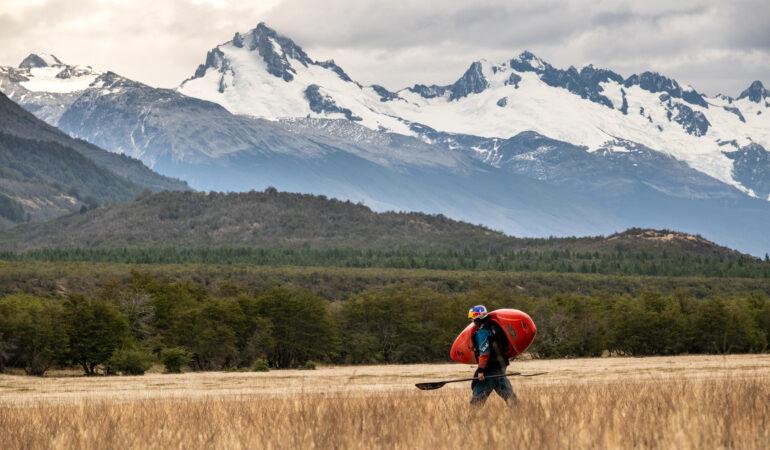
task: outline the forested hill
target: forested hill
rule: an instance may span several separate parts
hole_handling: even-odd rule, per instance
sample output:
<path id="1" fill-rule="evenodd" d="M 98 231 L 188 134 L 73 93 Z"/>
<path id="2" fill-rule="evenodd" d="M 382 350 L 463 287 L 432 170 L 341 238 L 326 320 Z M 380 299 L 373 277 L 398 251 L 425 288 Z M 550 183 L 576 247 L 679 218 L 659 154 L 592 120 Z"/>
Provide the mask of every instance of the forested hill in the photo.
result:
<path id="1" fill-rule="evenodd" d="M 48 223 L 23 226 L 0 235 L 0 246 L 6 249 L 27 250 L 33 248 L 102 248 L 171 246 L 182 247 L 256 247 L 272 249 L 283 248 L 354 248 L 373 249 L 396 248 L 421 249 L 507 248 L 512 241 L 504 235 L 485 228 L 451 220 L 440 215 L 435 216 L 418 213 L 375 213 L 365 206 L 312 195 L 280 193 L 271 188 L 264 192 L 230 193 L 165 192 L 139 198 L 134 201 L 96 209 L 83 214 L 70 215 Z"/>
<path id="2" fill-rule="evenodd" d="M 255 248 L 273 250 L 318 250 L 329 251 L 341 249 L 428 252 L 480 252 L 484 254 L 501 254 L 512 252 L 564 253 L 556 256 L 568 258 L 581 257 L 577 254 L 632 252 L 671 258 L 681 256 L 735 260 L 746 257 L 737 252 L 715 244 L 697 236 L 665 231 L 633 229 L 607 237 L 533 239 L 511 237 L 483 227 L 449 219 L 441 215 L 396 212 L 376 213 L 365 206 L 312 195 L 282 193 L 270 188 L 263 192 L 221 194 L 217 193 L 167 192 L 143 196 L 131 202 L 111 205 L 63 217 L 51 222 L 25 225 L 0 233 L 0 250 L 21 252 L 44 248 L 50 249 L 193 248 Z"/>
<path id="3" fill-rule="evenodd" d="M 26 139 L 0 132 L 0 229 L 18 222 L 41 221 L 106 202 L 124 201 L 138 196 L 143 188 L 99 166 L 89 159 L 71 148 L 52 142 Z"/>

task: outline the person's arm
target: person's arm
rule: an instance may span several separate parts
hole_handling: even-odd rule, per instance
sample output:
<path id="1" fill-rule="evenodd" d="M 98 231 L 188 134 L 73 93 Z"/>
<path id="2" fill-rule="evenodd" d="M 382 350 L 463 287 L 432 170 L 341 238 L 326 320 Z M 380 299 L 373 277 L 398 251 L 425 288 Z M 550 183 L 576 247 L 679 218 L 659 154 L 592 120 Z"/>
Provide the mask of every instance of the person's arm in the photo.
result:
<path id="1" fill-rule="evenodd" d="M 489 332 L 488 330 L 482 329 L 477 332 L 478 340 L 479 357 L 478 360 L 478 378 L 481 382 L 485 377 L 485 370 L 487 366 L 489 360 L 491 349 L 490 350 Z"/>

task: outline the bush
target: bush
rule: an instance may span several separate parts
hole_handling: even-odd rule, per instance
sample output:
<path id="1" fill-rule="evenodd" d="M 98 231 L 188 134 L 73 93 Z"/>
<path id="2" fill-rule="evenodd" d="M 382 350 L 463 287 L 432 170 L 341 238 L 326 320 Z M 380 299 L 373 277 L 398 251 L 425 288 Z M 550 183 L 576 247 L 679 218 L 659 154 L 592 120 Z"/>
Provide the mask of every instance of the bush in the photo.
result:
<path id="1" fill-rule="evenodd" d="M 316 363 L 312 361 L 306 361 L 304 365 L 300 367 L 300 370 L 315 370 L 316 368 Z"/>
<path id="2" fill-rule="evenodd" d="M 153 365 L 154 359 L 152 354 L 142 349 L 128 348 L 122 348 L 115 351 L 107 362 L 108 372 L 119 372 L 125 375 L 143 375 Z"/>
<path id="3" fill-rule="evenodd" d="M 167 373 L 181 373 L 182 366 L 186 366 L 192 361 L 192 354 L 183 348 L 176 347 L 174 348 L 169 348 L 162 350 L 160 357 L 161 361 L 164 365 Z"/>
<path id="4" fill-rule="evenodd" d="M 254 364 L 252 369 L 256 372 L 267 372 L 269 371 L 269 367 L 268 362 L 264 359 L 257 359 Z"/>

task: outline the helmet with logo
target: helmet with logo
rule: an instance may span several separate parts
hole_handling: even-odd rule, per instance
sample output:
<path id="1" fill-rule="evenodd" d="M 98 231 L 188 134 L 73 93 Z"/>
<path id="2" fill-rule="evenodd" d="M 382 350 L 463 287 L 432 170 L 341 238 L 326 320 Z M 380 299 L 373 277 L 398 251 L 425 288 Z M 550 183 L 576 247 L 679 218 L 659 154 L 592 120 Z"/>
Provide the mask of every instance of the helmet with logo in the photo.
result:
<path id="1" fill-rule="evenodd" d="M 482 319 L 486 317 L 488 313 L 486 307 L 483 305 L 478 305 L 473 307 L 469 310 L 468 317 L 469 318 L 474 320 L 478 320 Z"/>

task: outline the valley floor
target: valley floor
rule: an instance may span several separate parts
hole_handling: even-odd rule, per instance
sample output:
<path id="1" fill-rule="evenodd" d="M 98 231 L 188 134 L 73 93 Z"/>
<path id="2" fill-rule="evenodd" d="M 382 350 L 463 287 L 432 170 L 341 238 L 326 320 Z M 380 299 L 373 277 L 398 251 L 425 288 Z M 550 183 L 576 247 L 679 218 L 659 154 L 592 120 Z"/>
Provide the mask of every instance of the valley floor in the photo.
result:
<path id="1" fill-rule="evenodd" d="M 508 370 L 529 373 L 545 371 L 549 374 L 531 378 L 511 378 L 522 402 L 511 409 L 493 394 L 486 406 L 477 410 L 469 408 L 469 383 L 454 383 L 435 391 L 418 391 L 413 383 L 471 376 L 473 368 L 456 364 L 327 367 L 313 371 L 285 370 L 262 373 L 228 372 L 189 373 L 177 375 L 153 373 L 138 377 L 83 377 L 57 373 L 44 378 L 0 375 L 0 428 L 5 448 L 202 448 L 429 448 L 508 448 L 525 446 L 539 448 L 640 447 L 673 448 L 769 448 L 770 439 L 770 354 L 751 355 L 614 358 L 515 361 Z"/>

